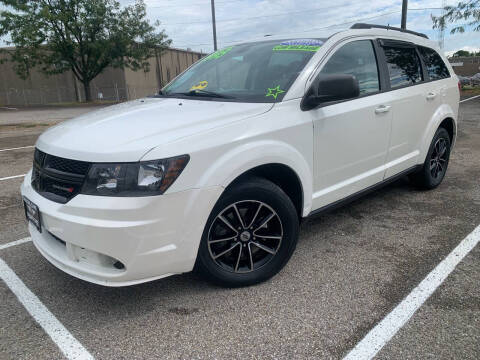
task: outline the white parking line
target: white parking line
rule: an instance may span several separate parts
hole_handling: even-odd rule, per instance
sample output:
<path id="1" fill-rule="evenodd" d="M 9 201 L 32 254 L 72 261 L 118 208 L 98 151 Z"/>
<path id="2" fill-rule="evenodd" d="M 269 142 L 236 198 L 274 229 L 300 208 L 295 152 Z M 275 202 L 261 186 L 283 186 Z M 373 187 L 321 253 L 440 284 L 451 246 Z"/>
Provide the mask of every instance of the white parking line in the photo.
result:
<path id="1" fill-rule="evenodd" d="M 23 149 L 36 147 L 34 145 L 32 146 L 27 146 L 12 148 L 0 149 L 0 152 L 9 151 Z"/>
<path id="2" fill-rule="evenodd" d="M 16 178 L 25 177 L 26 174 L 22 174 L 24 175 L 20 175 L 12 176 L 8 177 L 0 178 L 0 181 L 2 181 Z"/>
<path id="3" fill-rule="evenodd" d="M 478 96 L 474 96 L 460 101 L 460 103 L 462 103 L 466 101 L 473 100 L 471 99 L 479 98 L 480 96 L 480 95 L 476 95 Z"/>
<path id="4" fill-rule="evenodd" d="M 17 297 L 20 302 L 30 314 L 45 331 L 58 347 L 67 359 L 86 360 L 95 359 L 73 336 L 33 293 L 28 288 L 6 263 L 0 258 L 0 277 Z"/>
<path id="5" fill-rule="evenodd" d="M 429 297 L 437 289 L 460 262 L 480 241 L 480 226 L 479 226 L 471 233 L 439 264 L 428 275 L 406 298 L 366 335 L 344 359 L 350 360 L 357 359 L 372 359 L 391 339 L 406 323 Z"/>
<path id="6" fill-rule="evenodd" d="M 32 238 L 28 237 L 26 238 L 25 238 L 15 241 L 4 244 L 0 244 L 0 251 L 10 247 L 19 245 L 25 243 L 30 242 Z"/>

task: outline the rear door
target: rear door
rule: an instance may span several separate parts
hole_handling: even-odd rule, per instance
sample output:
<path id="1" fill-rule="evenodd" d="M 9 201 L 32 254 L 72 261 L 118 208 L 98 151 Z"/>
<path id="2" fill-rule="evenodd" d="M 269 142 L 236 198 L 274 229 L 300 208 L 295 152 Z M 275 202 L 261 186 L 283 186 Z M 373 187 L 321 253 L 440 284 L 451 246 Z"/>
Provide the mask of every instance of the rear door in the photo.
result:
<path id="1" fill-rule="evenodd" d="M 378 41 L 382 48 L 386 67 L 385 71 L 389 82 L 392 110 L 393 116 L 391 133 L 386 164 L 385 179 L 417 165 L 420 150 L 420 142 L 423 131 L 432 115 L 430 107 L 426 106 L 429 87 L 425 80 L 419 54 L 415 44 L 408 42 L 386 39 L 382 39 Z"/>
<path id="2" fill-rule="evenodd" d="M 449 80 L 450 74 L 444 62 L 438 53 L 434 50 L 430 48 L 419 46 L 418 49 L 421 57 L 424 70 L 424 75 L 427 81 L 428 81 L 426 98 L 430 113 L 433 115 L 440 105 L 444 103 L 447 95 L 447 88 L 451 84 Z"/>

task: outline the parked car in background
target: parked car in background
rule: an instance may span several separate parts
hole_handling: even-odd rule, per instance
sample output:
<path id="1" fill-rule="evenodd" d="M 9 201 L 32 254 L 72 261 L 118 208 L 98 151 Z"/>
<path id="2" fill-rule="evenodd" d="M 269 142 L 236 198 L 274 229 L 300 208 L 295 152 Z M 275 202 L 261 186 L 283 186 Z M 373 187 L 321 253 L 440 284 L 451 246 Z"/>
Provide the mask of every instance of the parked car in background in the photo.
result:
<path id="1" fill-rule="evenodd" d="M 478 73 L 474 75 L 470 78 L 471 85 L 475 86 L 479 86 L 480 84 L 480 73 Z"/>
<path id="2" fill-rule="evenodd" d="M 246 286 L 266 280 L 279 272 L 293 254 L 302 218 L 333 208 L 407 174 L 415 186 L 432 190 L 441 183 L 446 173 L 452 147 L 455 142 L 459 101 L 458 79 L 434 43 L 421 34 L 359 23 L 349 30 L 324 38 L 313 35 L 306 38 L 270 37 L 231 46 L 216 52 L 199 61 L 167 85 L 158 96 L 125 103 L 100 110 L 60 124 L 46 131 L 37 141 L 32 170 L 26 176 L 21 188 L 33 243 L 50 262 L 67 273 L 90 282 L 110 286 L 131 285 L 197 269 L 208 279 L 225 286 Z"/>
<path id="3" fill-rule="evenodd" d="M 470 85 L 471 79 L 470 81 L 470 77 L 468 77 L 459 75 L 457 76 L 462 87 L 468 85 Z"/>
<path id="4" fill-rule="evenodd" d="M 462 76 L 458 75 L 458 78 L 462 87 L 469 86 L 480 86 L 480 73 L 478 73 L 472 76 Z"/>

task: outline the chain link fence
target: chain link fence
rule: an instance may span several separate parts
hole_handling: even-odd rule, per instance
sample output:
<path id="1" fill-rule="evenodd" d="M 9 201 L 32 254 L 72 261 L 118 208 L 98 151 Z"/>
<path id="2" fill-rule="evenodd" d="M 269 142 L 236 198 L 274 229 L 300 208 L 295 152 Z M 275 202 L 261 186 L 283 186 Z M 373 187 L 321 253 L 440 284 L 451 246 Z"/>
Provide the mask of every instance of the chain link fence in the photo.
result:
<path id="1" fill-rule="evenodd" d="M 0 91 L 0 104 L 7 105 L 21 105 L 25 106 L 34 105 L 48 104 L 70 102 L 76 102 L 76 94 L 75 89 L 60 87 L 56 89 L 47 88 L 33 89 L 24 89 L 10 88 L 5 91 Z"/>

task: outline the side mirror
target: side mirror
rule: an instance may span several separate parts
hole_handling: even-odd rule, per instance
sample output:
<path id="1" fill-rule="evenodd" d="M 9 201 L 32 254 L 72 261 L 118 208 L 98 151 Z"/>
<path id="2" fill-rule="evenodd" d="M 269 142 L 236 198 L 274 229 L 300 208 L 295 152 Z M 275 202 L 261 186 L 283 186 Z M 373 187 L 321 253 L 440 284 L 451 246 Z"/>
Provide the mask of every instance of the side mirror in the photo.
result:
<path id="1" fill-rule="evenodd" d="M 346 74 L 333 74 L 331 75 L 323 75 L 317 78 L 310 91 L 310 93 L 304 101 L 304 105 L 306 109 L 311 109 L 323 103 L 328 102 L 352 99 L 358 97 L 360 93 L 358 81 L 355 76 Z"/>

